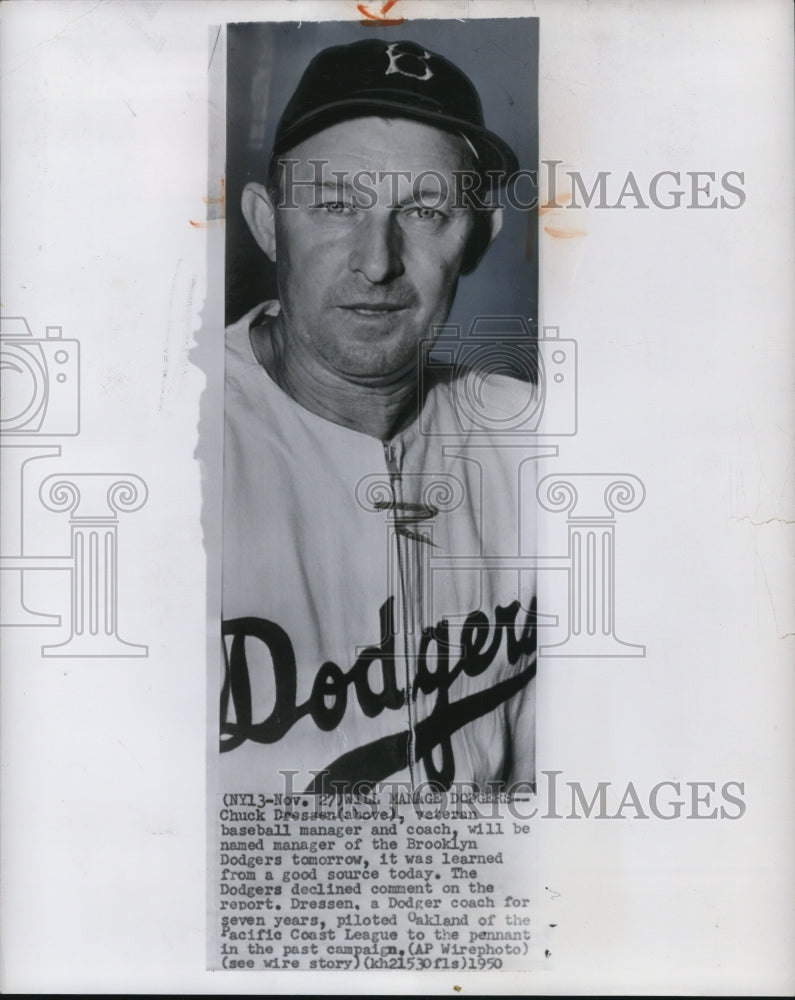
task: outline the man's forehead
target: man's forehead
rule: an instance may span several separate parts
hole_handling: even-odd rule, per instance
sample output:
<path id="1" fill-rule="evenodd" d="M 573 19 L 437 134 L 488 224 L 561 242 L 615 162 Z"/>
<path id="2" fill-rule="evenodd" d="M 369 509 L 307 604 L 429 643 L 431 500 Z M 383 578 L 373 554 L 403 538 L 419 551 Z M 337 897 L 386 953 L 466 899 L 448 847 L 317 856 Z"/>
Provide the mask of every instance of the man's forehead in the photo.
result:
<path id="1" fill-rule="evenodd" d="M 475 158 L 469 145 L 463 137 L 427 124 L 400 117 L 370 117 L 356 118 L 337 123 L 312 135 L 284 154 L 278 159 L 296 161 L 295 170 L 315 171 L 311 161 L 324 161 L 330 170 L 354 171 L 358 170 L 409 171 L 415 173 L 425 170 L 448 172 L 471 169 L 475 167 Z"/>

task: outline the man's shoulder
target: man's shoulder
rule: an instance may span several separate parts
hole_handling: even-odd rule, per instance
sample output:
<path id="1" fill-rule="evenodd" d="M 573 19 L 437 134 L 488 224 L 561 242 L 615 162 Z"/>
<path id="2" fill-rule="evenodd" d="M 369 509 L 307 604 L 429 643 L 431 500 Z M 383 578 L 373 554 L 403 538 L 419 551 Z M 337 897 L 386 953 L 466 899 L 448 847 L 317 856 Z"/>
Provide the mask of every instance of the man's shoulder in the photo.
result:
<path id="1" fill-rule="evenodd" d="M 251 308 L 236 321 L 226 326 L 225 331 L 227 341 L 239 339 L 250 332 L 252 326 L 256 325 L 257 321 L 269 316 L 276 316 L 280 311 L 280 303 L 276 300 L 266 300 Z"/>
<path id="2" fill-rule="evenodd" d="M 260 303 L 248 311 L 236 321 L 226 327 L 225 331 L 226 365 L 227 380 L 239 372 L 251 367 L 258 367 L 258 363 L 254 355 L 251 343 L 251 329 L 259 320 L 269 316 L 275 316 L 279 311 L 279 302 L 274 300 Z"/>
<path id="3" fill-rule="evenodd" d="M 472 366 L 461 366 L 440 375 L 434 374 L 429 382 L 429 399 L 434 397 L 441 406 L 453 410 L 460 429 L 499 432 L 513 432 L 521 426 L 526 427 L 539 405 L 539 385 L 500 372 Z"/>

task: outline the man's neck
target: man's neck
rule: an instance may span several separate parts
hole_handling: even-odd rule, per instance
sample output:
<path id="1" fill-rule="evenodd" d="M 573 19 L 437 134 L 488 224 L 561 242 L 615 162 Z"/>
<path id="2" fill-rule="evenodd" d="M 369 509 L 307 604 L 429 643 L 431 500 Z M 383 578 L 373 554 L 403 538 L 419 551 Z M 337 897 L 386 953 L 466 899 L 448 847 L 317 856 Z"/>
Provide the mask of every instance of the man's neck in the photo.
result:
<path id="1" fill-rule="evenodd" d="M 251 340 L 255 356 L 278 386 L 305 409 L 327 420 L 382 440 L 387 440 L 414 421 L 419 409 L 418 387 L 415 370 L 411 370 L 403 377 L 389 381 L 352 381 L 325 368 L 304 349 L 300 341 L 288 339 L 279 316 L 253 328 Z"/>

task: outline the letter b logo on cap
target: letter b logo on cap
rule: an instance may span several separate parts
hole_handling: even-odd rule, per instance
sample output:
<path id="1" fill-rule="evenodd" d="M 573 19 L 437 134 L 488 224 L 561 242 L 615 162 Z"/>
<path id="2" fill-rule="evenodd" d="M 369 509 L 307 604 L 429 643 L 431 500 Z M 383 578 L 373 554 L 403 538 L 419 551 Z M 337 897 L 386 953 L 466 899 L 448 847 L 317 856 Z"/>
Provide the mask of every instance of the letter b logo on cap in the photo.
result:
<path id="1" fill-rule="evenodd" d="M 389 64 L 384 75 L 396 73 L 422 81 L 430 80 L 434 75 L 428 63 L 432 54 L 417 46 L 416 51 L 408 50 L 403 47 L 403 43 L 397 42 L 389 45 L 386 50 L 389 60 Z"/>

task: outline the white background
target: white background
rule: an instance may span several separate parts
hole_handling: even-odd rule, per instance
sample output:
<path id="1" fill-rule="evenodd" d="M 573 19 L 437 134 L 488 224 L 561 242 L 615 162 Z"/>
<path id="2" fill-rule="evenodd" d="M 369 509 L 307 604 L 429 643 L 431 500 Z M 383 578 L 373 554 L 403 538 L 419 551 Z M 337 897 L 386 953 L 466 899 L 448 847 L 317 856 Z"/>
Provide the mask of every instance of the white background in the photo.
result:
<path id="1" fill-rule="evenodd" d="M 792 11 L 789 2 L 541 2 L 531 3 L 422 3 L 421 16 L 541 16 L 541 158 L 558 159 L 592 180 L 600 169 L 646 182 L 659 170 L 743 170 L 747 200 L 740 210 L 560 210 L 542 215 L 541 224 L 588 235 L 541 238 L 541 321 L 580 343 L 582 430 L 563 450 L 554 471 L 635 473 L 646 483 L 647 501 L 618 524 L 618 634 L 648 647 L 645 660 L 544 660 L 540 676 L 539 765 L 591 787 L 600 780 L 647 789 L 659 781 L 744 781 L 747 812 L 740 821 L 542 821 L 537 824 L 543 917 L 557 924 L 549 969 L 528 976 L 465 975 L 461 995 L 483 992 L 592 992 L 767 993 L 793 989 L 792 592 Z M 52 471 L 104 470 L 139 473 L 151 488 L 147 507 L 122 521 L 119 546 L 121 635 L 149 645 L 148 659 L 42 660 L 44 630 L 2 629 L 2 985 L 3 991 L 452 992 L 452 974 L 349 977 L 205 972 L 206 553 L 201 532 L 201 470 L 193 455 L 206 376 L 188 356 L 198 337 L 204 369 L 221 372 L 222 308 L 218 284 L 208 286 L 208 253 L 220 258 L 222 221 L 194 227 L 210 215 L 219 180 L 208 173 L 208 86 L 212 25 L 235 20 L 358 17 L 354 2 L 11 2 L 2 6 L 2 313 L 25 316 L 37 336 L 51 323 L 82 342 L 83 427 Z M 421 5 L 402 0 L 393 12 L 418 17 Z"/>

